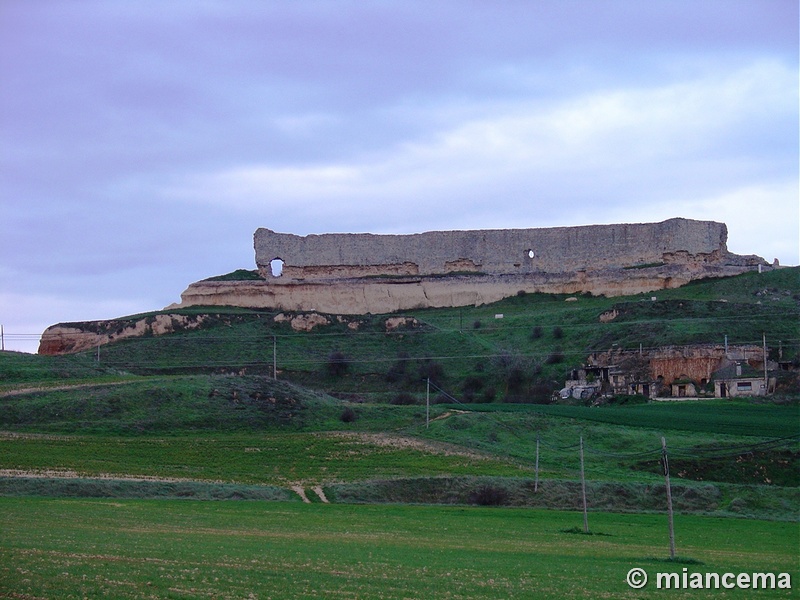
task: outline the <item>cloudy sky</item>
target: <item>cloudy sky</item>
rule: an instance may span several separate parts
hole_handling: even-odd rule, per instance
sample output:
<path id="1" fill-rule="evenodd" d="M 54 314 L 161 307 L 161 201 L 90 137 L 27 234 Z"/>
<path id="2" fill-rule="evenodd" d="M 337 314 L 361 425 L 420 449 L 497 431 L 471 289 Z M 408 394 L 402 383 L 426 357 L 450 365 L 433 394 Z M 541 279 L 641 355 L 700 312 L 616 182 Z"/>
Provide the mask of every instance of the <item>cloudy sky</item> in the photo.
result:
<path id="1" fill-rule="evenodd" d="M 42 329 L 57 322 L 109 318 L 160 308 L 176 301 L 190 282 L 254 265 L 252 234 L 258 226 L 298 234 L 333 232 L 408 233 L 442 229 L 512 228 L 657 221 L 677 216 L 726 222 L 729 250 L 798 265 L 798 4 L 796 0 L 567 0 L 488 1 L 2 0 L 0 4 L 0 324 L 4 324 L 6 349 L 35 351 Z"/>

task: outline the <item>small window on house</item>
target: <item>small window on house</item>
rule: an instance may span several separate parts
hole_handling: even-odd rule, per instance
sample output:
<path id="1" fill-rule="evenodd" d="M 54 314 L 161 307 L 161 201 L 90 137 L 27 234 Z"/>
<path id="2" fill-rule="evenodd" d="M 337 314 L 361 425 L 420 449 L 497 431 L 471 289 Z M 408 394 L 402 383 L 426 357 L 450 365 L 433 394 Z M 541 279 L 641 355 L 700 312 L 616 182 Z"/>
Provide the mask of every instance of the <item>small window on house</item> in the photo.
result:
<path id="1" fill-rule="evenodd" d="M 750 382 L 737 382 L 737 390 L 752 390 L 752 383 Z"/>
<path id="2" fill-rule="evenodd" d="M 528 259 L 532 259 L 535 257 L 535 253 L 533 249 L 528 249 L 525 254 L 525 255 Z"/>
<path id="3" fill-rule="evenodd" d="M 284 261 L 277 257 L 270 262 L 270 266 L 273 277 L 281 277 L 284 265 Z"/>

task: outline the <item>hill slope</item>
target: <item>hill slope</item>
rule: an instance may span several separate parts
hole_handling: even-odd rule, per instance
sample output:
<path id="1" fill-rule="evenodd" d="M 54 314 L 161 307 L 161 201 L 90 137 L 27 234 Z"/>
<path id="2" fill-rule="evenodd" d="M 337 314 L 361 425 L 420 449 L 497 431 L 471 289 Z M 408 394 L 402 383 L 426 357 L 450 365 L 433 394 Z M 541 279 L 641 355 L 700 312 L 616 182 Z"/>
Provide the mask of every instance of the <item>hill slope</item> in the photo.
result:
<path id="1" fill-rule="evenodd" d="M 432 376 L 438 384 L 463 398 L 481 400 L 545 398 L 561 386 L 570 368 L 580 365 L 589 353 L 614 348 L 642 349 L 671 345 L 721 343 L 761 345 L 765 335 L 773 359 L 791 360 L 800 356 L 800 267 L 692 283 L 681 288 L 629 298 L 524 294 L 488 306 L 422 310 L 396 315 L 333 316 L 314 313 L 293 314 L 217 307 L 136 315 L 111 321 L 64 324 L 88 335 L 103 336 L 138 327 L 143 333 L 74 355 L 83 365 L 139 374 L 235 373 L 272 374 L 276 368 L 280 378 L 332 392 L 395 395 L 405 392 L 422 393 L 422 380 Z M 137 323 L 168 323 L 167 334 L 157 335 Z"/>

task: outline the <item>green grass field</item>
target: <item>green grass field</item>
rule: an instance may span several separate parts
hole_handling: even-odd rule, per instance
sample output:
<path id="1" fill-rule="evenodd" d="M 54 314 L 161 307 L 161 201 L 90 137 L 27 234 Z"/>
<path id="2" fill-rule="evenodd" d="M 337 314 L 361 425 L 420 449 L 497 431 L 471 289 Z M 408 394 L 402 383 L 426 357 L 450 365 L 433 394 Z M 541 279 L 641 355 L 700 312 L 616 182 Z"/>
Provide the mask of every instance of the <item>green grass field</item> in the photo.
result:
<path id="1" fill-rule="evenodd" d="M 567 533 L 583 525 L 579 512 L 453 507 L 327 505 L 298 503 L 23 499 L 2 498 L 0 506 L 0 596 L 20 598 L 311 598 L 449 598 L 453 599 L 542 598 L 644 598 L 793 597 L 792 590 L 662 590 L 655 589 L 656 572 L 760 572 L 789 573 L 794 587 L 799 576 L 797 554 L 798 524 L 681 516 L 675 519 L 677 554 L 693 562 L 665 562 L 669 555 L 666 516 L 589 513 L 591 536 Z M 645 590 L 631 590 L 626 583 L 626 573 L 635 566 L 647 570 L 652 582 Z"/>

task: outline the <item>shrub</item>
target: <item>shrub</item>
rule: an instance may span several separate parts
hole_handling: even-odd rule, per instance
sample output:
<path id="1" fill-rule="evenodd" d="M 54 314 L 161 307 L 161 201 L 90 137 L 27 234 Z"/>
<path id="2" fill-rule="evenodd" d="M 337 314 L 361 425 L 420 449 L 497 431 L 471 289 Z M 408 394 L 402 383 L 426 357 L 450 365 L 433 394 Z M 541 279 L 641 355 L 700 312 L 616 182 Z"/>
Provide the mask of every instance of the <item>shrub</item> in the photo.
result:
<path id="1" fill-rule="evenodd" d="M 396 405 L 412 405 L 416 403 L 415 399 L 411 394 L 407 393 L 399 393 L 391 400 L 391 404 Z"/>
<path id="2" fill-rule="evenodd" d="M 517 353 L 515 350 L 505 350 L 492 357 L 491 364 L 495 377 L 505 385 L 505 392 L 516 393 L 521 391 L 529 379 L 529 374 L 535 367 L 534 363 L 529 358 Z"/>
<path id="3" fill-rule="evenodd" d="M 350 407 L 346 407 L 343 411 L 340 416 L 340 420 L 344 423 L 352 423 L 357 419 L 357 415 L 355 411 Z"/>
<path id="4" fill-rule="evenodd" d="M 549 354 L 545 362 L 548 364 L 558 364 L 564 361 L 565 357 L 563 352 L 559 346 L 554 351 Z"/>
<path id="5" fill-rule="evenodd" d="M 479 377 L 475 376 L 468 376 L 464 381 L 462 385 L 462 389 L 465 394 L 473 394 L 483 389 L 484 383 L 483 379 Z"/>
<path id="6" fill-rule="evenodd" d="M 535 383 L 530 386 L 530 402 L 534 404 L 550 404 L 553 399 L 553 390 L 551 386 L 545 383 L 539 382 L 540 383 Z"/>
<path id="7" fill-rule="evenodd" d="M 514 367 L 509 371 L 507 379 L 507 387 L 510 392 L 517 392 L 521 390 L 526 380 L 526 376 L 521 367 Z"/>
<path id="8" fill-rule="evenodd" d="M 409 355 L 402 351 L 393 365 L 388 370 L 385 379 L 388 383 L 399 383 L 405 385 L 407 385 L 413 382 L 413 376 L 408 371 L 408 363 L 410 359 Z"/>
<path id="9" fill-rule="evenodd" d="M 535 340 L 541 338 L 543 334 L 543 331 L 541 326 L 534 326 L 531 332 L 530 336 L 532 340 Z"/>
<path id="10" fill-rule="evenodd" d="M 419 375 L 421 379 L 429 379 L 437 385 L 441 384 L 444 378 L 444 368 L 442 364 L 427 358 L 425 361 L 420 364 L 419 371 Z"/>
<path id="11" fill-rule="evenodd" d="M 339 377 L 343 375 L 348 371 L 349 365 L 349 361 L 343 353 L 339 351 L 334 351 L 329 355 L 327 363 L 327 369 L 329 374 L 336 377 Z"/>
<path id="12" fill-rule="evenodd" d="M 554 339 L 562 339 L 564 335 L 562 328 L 559 326 L 555 326 L 552 332 L 552 334 Z"/>
<path id="13" fill-rule="evenodd" d="M 485 506 L 500 506 L 506 503 L 508 499 L 508 492 L 503 488 L 490 485 L 484 485 L 470 495 L 470 503 Z"/>

